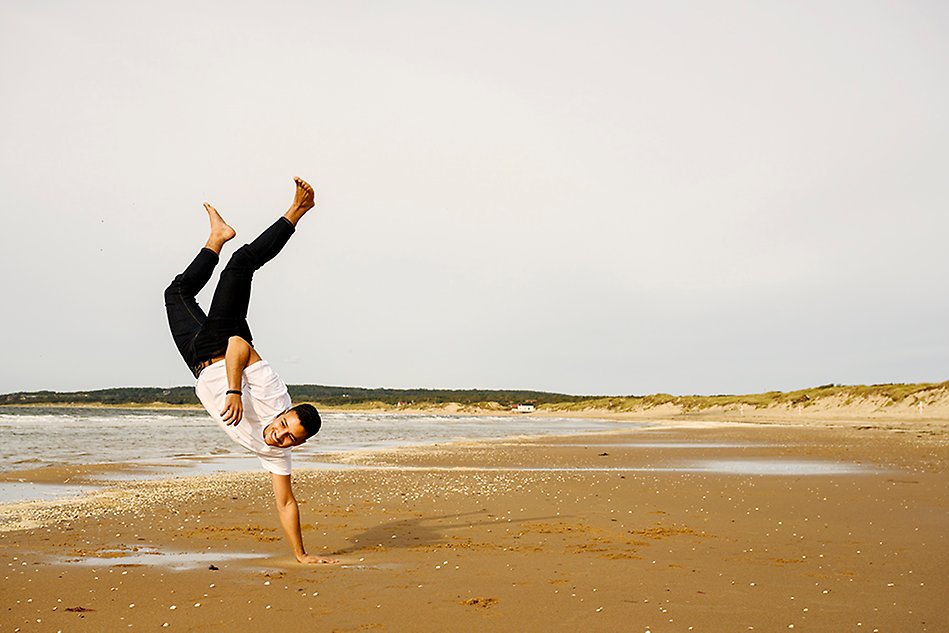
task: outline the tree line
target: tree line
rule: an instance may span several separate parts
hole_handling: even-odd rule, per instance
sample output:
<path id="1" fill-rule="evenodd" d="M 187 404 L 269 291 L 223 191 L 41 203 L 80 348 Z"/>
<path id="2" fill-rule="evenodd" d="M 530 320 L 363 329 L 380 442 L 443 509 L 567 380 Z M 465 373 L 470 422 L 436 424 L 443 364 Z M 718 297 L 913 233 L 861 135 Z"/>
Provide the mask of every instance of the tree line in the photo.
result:
<path id="1" fill-rule="evenodd" d="M 307 385 L 288 385 L 291 398 L 296 402 L 314 402 L 329 406 L 344 406 L 350 404 L 381 403 L 389 405 L 435 405 L 451 403 L 472 404 L 493 402 L 505 405 L 524 403 L 544 404 L 572 402 L 587 399 L 582 396 L 527 390 L 515 390 L 393 389 Z M 0 404 L 5 405 L 82 403 L 110 405 L 154 404 L 181 405 L 200 405 L 193 387 L 158 388 L 154 387 L 122 387 L 95 390 L 62 392 L 46 390 L 30 392 L 14 392 L 0 395 Z"/>

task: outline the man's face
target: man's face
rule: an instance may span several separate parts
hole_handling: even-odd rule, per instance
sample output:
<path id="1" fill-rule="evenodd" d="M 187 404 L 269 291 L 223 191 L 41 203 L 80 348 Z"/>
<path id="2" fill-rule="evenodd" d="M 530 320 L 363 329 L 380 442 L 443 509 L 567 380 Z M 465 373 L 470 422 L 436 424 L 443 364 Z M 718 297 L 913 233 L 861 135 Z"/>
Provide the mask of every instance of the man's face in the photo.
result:
<path id="1" fill-rule="evenodd" d="M 299 445 L 306 441 L 306 432 L 299 420 L 295 412 L 288 410 L 278 416 L 269 424 L 265 428 L 263 432 L 263 437 L 266 444 L 276 447 L 290 447 Z"/>

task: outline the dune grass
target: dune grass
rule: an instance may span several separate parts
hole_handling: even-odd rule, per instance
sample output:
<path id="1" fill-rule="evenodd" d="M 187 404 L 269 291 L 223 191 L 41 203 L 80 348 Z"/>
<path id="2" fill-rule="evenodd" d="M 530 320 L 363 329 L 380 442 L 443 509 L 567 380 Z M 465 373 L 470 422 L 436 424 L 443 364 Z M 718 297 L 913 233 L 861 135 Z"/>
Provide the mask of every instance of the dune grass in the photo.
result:
<path id="1" fill-rule="evenodd" d="M 775 391 L 757 394 L 700 396 L 696 395 L 675 396 L 670 394 L 657 394 L 644 396 L 606 397 L 589 398 L 575 401 L 540 405 L 544 410 L 570 412 L 594 409 L 621 412 L 633 412 L 669 405 L 684 411 L 700 411 L 713 408 L 732 408 L 744 405 L 758 409 L 781 407 L 810 406 L 818 402 L 832 399 L 842 406 L 852 405 L 862 402 L 873 401 L 875 405 L 884 407 L 907 402 L 912 405 L 921 401 L 925 403 L 945 393 L 949 386 L 948 381 L 940 383 L 886 384 L 849 386 L 832 384 L 787 392 Z"/>

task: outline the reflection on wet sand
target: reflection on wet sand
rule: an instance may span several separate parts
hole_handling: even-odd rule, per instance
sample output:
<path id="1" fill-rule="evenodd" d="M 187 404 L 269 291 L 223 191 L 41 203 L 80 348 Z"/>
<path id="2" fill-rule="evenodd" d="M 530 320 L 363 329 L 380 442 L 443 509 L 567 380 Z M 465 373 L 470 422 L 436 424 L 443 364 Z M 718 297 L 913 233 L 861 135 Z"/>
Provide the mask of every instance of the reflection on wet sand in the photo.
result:
<path id="1" fill-rule="evenodd" d="M 156 566 L 178 571 L 211 567 L 215 570 L 231 561 L 261 559 L 266 555 L 258 553 L 221 551 L 195 552 L 162 550 L 152 546 L 138 546 L 130 549 L 98 549 L 93 555 L 62 558 L 57 562 L 87 566 L 102 567 Z"/>

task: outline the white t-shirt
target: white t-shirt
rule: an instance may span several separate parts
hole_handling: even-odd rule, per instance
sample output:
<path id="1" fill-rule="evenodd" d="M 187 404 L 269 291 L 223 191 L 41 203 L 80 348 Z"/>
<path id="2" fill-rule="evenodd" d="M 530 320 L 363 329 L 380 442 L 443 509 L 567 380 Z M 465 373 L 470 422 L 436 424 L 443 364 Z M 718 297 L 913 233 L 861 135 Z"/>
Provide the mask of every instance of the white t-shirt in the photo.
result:
<path id="1" fill-rule="evenodd" d="M 241 389 L 242 394 L 243 417 L 237 425 L 227 425 L 219 414 L 225 407 L 226 392 L 229 388 L 226 373 L 225 361 L 221 360 L 205 368 L 199 375 L 195 390 L 200 401 L 209 414 L 234 441 L 254 453 L 259 459 L 263 468 L 272 473 L 280 475 L 291 475 L 291 448 L 271 447 L 264 442 L 263 431 L 266 426 L 292 405 L 286 385 L 266 361 L 261 360 L 246 367 L 243 372 Z"/>

